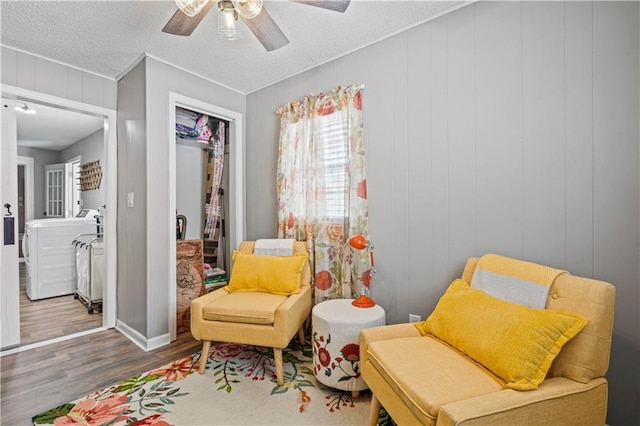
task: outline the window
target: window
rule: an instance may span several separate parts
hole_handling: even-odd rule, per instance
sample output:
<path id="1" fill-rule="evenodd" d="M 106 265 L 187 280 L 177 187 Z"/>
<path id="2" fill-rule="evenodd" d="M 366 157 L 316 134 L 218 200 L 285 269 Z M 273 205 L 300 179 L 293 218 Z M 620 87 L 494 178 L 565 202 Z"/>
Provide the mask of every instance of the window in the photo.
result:
<path id="1" fill-rule="evenodd" d="M 347 136 L 341 114 L 336 113 L 319 117 L 314 130 L 319 136 L 315 139 L 323 142 L 316 148 L 314 175 L 316 180 L 318 216 L 326 218 L 335 218 L 340 219 L 345 217 L 347 193 L 349 188 L 348 175 L 348 154 L 346 140 Z"/>

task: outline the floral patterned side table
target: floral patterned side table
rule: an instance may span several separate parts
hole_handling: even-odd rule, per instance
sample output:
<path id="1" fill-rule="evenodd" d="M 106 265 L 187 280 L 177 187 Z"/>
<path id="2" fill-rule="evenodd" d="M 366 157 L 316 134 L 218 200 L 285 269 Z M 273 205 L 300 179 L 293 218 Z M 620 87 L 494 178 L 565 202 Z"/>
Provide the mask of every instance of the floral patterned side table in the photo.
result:
<path id="1" fill-rule="evenodd" d="M 359 391 L 369 388 L 361 377 L 359 354 L 359 334 L 361 329 L 378 326 L 385 325 L 385 310 L 378 305 L 370 308 L 359 308 L 352 305 L 352 299 L 337 299 L 322 302 L 314 306 L 312 313 L 313 372 L 318 381 L 333 388 L 351 391 L 354 397 L 359 397 Z"/>

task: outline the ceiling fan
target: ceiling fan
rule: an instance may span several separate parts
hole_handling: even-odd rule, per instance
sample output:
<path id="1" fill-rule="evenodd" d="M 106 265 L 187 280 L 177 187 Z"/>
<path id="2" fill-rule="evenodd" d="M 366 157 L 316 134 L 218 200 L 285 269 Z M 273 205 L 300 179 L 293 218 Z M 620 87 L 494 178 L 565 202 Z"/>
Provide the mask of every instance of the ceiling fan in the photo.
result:
<path id="1" fill-rule="evenodd" d="M 258 39 L 268 52 L 287 45 L 289 41 L 283 32 L 263 6 L 263 0 L 175 0 L 178 9 L 164 27 L 163 32 L 176 35 L 189 36 L 199 24 L 216 2 L 219 8 L 218 29 L 219 35 L 223 38 L 231 40 L 239 38 L 239 28 L 235 25 L 239 16 L 249 29 Z M 343 13 L 349 6 L 351 0 L 291 0 L 291 1 L 331 10 Z"/>

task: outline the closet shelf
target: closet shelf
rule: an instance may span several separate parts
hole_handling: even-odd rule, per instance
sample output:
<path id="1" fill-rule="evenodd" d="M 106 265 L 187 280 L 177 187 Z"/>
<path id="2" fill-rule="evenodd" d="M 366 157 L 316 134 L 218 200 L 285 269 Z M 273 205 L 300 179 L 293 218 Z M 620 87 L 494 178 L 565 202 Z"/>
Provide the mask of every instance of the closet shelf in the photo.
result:
<path id="1" fill-rule="evenodd" d="M 195 139 L 176 137 L 176 143 L 182 145 L 190 146 L 200 148 L 204 148 L 204 149 L 208 148 L 209 144 L 208 142 Z"/>

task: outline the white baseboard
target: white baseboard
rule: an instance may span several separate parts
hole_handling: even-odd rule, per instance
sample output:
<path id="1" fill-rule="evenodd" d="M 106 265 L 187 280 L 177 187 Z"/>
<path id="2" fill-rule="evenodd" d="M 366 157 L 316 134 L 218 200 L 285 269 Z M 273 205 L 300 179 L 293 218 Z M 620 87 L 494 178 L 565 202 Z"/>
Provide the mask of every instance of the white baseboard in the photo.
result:
<path id="1" fill-rule="evenodd" d="M 170 337 L 168 333 L 154 338 L 148 339 L 136 330 L 119 320 L 116 320 L 116 329 L 140 348 L 146 352 L 152 350 L 159 348 L 168 344 L 171 342 Z"/>

